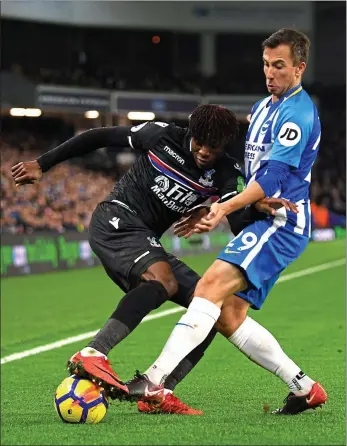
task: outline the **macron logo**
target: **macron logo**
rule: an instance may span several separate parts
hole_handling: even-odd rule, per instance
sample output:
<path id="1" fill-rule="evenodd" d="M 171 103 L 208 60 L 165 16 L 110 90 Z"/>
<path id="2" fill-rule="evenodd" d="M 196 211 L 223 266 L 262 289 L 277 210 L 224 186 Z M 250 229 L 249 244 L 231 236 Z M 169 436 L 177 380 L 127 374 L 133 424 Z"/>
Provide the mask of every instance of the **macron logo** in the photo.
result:
<path id="1" fill-rule="evenodd" d="M 114 217 L 115 218 L 111 218 L 113 219 L 108 222 L 115 227 L 115 229 L 119 230 L 117 229 L 119 229 L 119 224 L 120 218 Z"/>
<path id="2" fill-rule="evenodd" d="M 170 148 L 171 147 L 165 146 L 163 150 L 165 151 L 171 156 L 175 159 L 182 165 L 185 163 L 184 159 L 181 157 Z"/>

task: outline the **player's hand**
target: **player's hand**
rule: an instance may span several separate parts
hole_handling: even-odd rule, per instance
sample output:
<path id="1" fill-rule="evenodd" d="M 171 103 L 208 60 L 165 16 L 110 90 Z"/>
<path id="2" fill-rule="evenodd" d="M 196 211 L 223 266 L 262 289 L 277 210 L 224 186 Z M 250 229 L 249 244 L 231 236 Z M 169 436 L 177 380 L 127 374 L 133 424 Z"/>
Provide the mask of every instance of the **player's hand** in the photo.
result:
<path id="1" fill-rule="evenodd" d="M 42 175 L 42 171 L 37 161 L 33 160 L 35 161 L 21 162 L 16 165 L 12 167 L 12 176 L 15 182 L 17 187 L 22 185 L 29 184 L 33 184 L 39 181 Z"/>
<path id="2" fill-rule="evenodd" d="M 255 203 L 255 207 L 259 212 L 263 212 L 271 215 L 275 215 L 277 210 L 283 207 L 288 211 L 291 211 L 297 214 L 298 212 L 298 208 L 296 204 L 284 199 L 280 198 L 264 198 Z"/>
<path id="3" fill-rule="evenodd" d="M 185 238 L 193 234 L 198 234 L 212 231 L 221 221 L 226 214 L 223 204 L 217 203 L 213 203 L 211 206 L 210 211 L 207 216 L 202 218 L 197 224 L 196 222 L 193 232 Z"/>
<path id="4" fill-rule="evenodd" d="M 196 223 L 197 223 L 204 217 L 208 214 L 209 210 L 209 206 L 201 208 L 200 206 L 196 209 L 191 209 L 191 213 L 187 216 L 182 217 L 180 220 L 173 225 L 174 231 L 174 235 L 180 237 L 184 237 L 188 238 L 190 234 L 193 234 L 194 228 Z"/>

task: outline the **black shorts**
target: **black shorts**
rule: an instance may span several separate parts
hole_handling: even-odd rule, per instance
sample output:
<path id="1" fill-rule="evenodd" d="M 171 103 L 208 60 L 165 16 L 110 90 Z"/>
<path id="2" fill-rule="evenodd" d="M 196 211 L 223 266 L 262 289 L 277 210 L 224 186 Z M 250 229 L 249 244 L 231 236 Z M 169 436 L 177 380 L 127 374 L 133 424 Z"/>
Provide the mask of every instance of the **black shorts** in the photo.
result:
<path id="1" fill-rule="evenodd" d="M 160 261 L 168 262 L 178 283 L 178 293 L 174 296 L 170 300 L 184 307 L 188 306 L 197 283 L 200 278 L 198 274 L 174 256 L 166 252 L 154 232 L 150 229 L 131 211 L 116 203 L 108 202 L 103 202 L 98 205 L 93 214 L 89 227 L 89 242 L 92 249 L 99 258 L 106 272 L 113 281 L 126 293 L 140 283 L 142 274 L 152 265 Z"/>

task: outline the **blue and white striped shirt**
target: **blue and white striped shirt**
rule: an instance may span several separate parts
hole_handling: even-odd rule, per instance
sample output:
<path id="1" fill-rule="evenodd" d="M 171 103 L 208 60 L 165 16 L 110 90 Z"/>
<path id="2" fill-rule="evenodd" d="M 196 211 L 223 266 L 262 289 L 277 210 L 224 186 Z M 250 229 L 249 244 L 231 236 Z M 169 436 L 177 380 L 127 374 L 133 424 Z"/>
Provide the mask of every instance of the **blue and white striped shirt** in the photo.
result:
<path id="1" fill-rule="evenodd" d="M 321 127 L 317 109 L 310 97 L 299 85 L 289 91 L 274 104 L 271 100 L 271 96 L 257 102 L 252 108 L 250 125 L 246 136 L 245 159 L 246 180 L 249 184 L 267 173 L 268 160 L 280 161 L 287 164 L 292 168 L 288 179 L 273 196 L 287 199 L 298 204 L 299 214 L 288 212 L 283 208 L 277 211 L 276 216 L 285 219 L 285 226 L 302 235 L 310 236 L 311 230 L 311 216 L 309 194 L 312 167 L 317 155 L 321 134 Z"/>

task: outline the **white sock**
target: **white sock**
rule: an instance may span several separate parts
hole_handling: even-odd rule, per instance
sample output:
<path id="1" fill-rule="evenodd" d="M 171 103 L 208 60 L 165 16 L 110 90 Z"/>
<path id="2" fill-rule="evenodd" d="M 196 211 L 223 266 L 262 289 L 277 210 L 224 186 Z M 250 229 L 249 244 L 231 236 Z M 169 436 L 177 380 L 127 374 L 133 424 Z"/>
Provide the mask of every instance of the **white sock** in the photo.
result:
<path id="1" fill-rule="evenodd" d="M 165 379 L 176 367 L 183 358 L 184 358 L 205 339 L 219 317 L 221 311 L 219 307 L 206 299 L 198 297 L 194 297 L 186 312 L 181 318 L 172 332 L 162 352 L 159 357 L 155 362 L 145 373 L 154 384 L 160 385 Z"/>
<path id="2" fill-rule="evenodd" d="M 310 393 L 314 381 L 303 373 L 300 368 L 285 354 L 277 341 L 271 333 L 254 320 L 247 316 L 245 320 L 234 334 L 227 339 L 232 343 L 250 359 L 262 367 L 280 377 L 289 387 L 289 389 L 297 395 Z"/>
<path id="3" fill-rule="evenodd" d="M 86 347 L 82 349 L 80 353 L 81 353 L 82 356 L 95 356 L 99 357 L 101 356 L 105 358 L 106 358 L 106 356 L 97 350 L 93 348 L 89 347 Z"/>
<path id="4" fill-rule="evenodd" d="M 164 388 L 164 396 L 167 396 L 169 394 L 173 394 L 173 391 L 170 389 L 168 389 Z"/>

